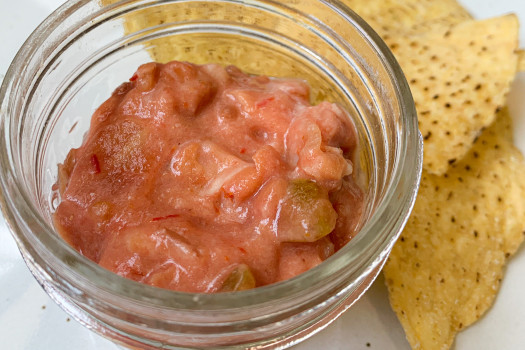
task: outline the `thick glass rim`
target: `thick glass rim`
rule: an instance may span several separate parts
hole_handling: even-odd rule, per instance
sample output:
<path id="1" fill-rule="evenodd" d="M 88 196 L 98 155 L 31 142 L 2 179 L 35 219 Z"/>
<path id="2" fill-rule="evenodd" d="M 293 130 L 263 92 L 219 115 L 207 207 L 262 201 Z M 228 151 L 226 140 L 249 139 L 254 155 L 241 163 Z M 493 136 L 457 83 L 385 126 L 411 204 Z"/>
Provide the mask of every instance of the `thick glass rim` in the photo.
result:
<path id="1" fill-rule="evenodd" d="M 394 85 L 399 109 L 402 119 L 402 136 L 398 146 L 397 158 L 392 171 L 392 176 L 384 197 L 371 218 L 364 225 L 357 236 L 338 252 L 318 266 L 292 279 L 251 290 L 233 293 L 203 294 L 186 293 L 162 289 L 139 283 L 119 276 L 84 257 L 60 238 L 42 216 L 37 213 L 24 191 L 11 166 L 7 119 L 11 116 L 3 114 L 0 123 L 1 205 L 4 216 L 20 248 L 35 250 L 22 230 L 30 226 L 32 236 L 38 231 L 38 238 L 34 237 L 45 248 L 45 253 L 67 258 L 70 271 L 69 278 L 82 277 L 91 287 L 138 303 L 144 306 L 159 307 L 180 310 L 213 310 L 232 309 L 259 305 L 284 298 L 290 298 L 310 287 L 321 284 L 345 267 L 353 267 L 352 274 L 361 277 L 383 262 L 401 231 L 414 204 L 421 175 L 422 161 L 422 140 L 418 129 L 416 112 L 410 89 L 399 65 L 386 45 L 367 23 L 340 1 L 322 0 L 320 2 L 336 11 L 351 25 L 358 29 L 362 36 L 375 50 Z M 57 28 L 59 23 L 72 12 L 89 5 L 92 0 L 70 0 L 61 6 L 39 25 L 24 44 L 11 64 L 0 89 L 0 106 L 10 102 L 13 85 L 23 72 L 25 62 L 33 55 L 40 41 L 44 40 Z M 129 0 L 100 9 L 89 8 L 90 19 L 123 4 L 134 3 Z M 258 1 L 228 0 L 223 2 L 244 4 Z M 320 21 L 303 13 L 309 20 Z M 147 2 L 155 4 L 163 2 L 157 0 Z M 139 1 L 140 5 L 148 1 Z M 15 209 L 14 202 L 19 205 Z M 355 265 L 360 260 L 359 266 Z"/>

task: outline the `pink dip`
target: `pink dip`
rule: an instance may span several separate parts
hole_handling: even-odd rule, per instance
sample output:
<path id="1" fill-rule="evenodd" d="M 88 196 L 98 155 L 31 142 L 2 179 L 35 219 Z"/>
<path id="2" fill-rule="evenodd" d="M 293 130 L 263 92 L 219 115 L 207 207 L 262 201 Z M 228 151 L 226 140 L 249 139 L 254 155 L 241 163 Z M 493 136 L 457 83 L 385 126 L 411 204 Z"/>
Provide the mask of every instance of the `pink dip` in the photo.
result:
<path id="1" fill-rule="evenodd" d="M 363 205 L 363 194 L 356 184 L 352 160 L 357 146 L 355 129 L 345 112 L 337 105 L 325 102 L 313 107 L 309 102 L 309 88 L 305 82 L 247 75 L 234 67 L 171 62 L 166 64 L 149 63 L 141 66 L 129 82 L 123 83 L 93 115 L 90 129 L 82 146 L 71 150 L 63 164 L 59 165 L 58 189 L 61 195 L 61 202 L 54 216 L 56 226 L 64 239 L 82 254 L 119 275 L 158 287 L 190 292 L 211 292 L 247 289 L 291 278 L 319 264 L 355 236 Z"/>

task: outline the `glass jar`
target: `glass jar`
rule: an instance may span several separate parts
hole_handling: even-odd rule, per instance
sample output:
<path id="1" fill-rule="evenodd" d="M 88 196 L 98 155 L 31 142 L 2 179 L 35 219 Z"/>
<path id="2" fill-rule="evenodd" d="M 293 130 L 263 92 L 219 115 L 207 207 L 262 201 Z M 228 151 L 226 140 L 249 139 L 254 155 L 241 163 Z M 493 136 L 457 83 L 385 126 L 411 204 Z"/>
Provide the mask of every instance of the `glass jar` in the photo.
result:
<path id="1" fill-rule="evenodd" d="M 30 270 L 49 295 L 66 311 L 87 327 L 125 346 L 147 349 L 204 348 L 236 349 L 240 348 L 281 349 L 292 345 L 322 329 L 359 298 L 375 279 L 406 221 L 415 199 L 421 171 L 422 147 L 413 100 L 403 74 L 391 53 L 371 28 L 349 9 L 337 1 L 303 1 L 237 0 L 211 1 L 178 0 L 103 1 L 71 0 L 57 10 L 38 27 L 20 50 L 9 69 L 0 91 L 1 110 L 0 143 L 2 210 L 20 250 Z M 312 85 L 312 101 L 328 100 L 337 102 L 349 111 L 358 131 L 360 146 L 358 162 L 363 170 L 363 186 L 367 195 L 366 206 L 360 231 L 350 243 L 320 265 L 290 280 L 248 291 L 207 295 L 184 293 L 160 289 L 119 277 L 85 258 L 63 241 L 53 228 L 52 214 L 58 200 L 52 188 L 57 176 L 57 164 L 63 161 L 69 149 L 80 146 L 94 109 L 110 95 L 113 89 L 131 76 L 137 66 L 153 59 L 163 61 L 175 59 L 202 63 L 215 62 L 235 65 L 250 73 L 304 78 Z"/>

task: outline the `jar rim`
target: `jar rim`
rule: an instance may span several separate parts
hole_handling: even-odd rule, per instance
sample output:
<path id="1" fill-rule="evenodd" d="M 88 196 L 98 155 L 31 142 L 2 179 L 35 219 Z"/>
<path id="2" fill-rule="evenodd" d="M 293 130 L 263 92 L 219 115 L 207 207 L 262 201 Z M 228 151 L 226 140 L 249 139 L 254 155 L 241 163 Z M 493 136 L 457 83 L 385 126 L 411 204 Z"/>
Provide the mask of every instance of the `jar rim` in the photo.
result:
<path id="1" fill-rule="evenodd" d="M 0 143 L 1 185 L 0 202 L 4 216 L 19 246 L 30 247 L 31 241 L 21 233 L 20 227 L 31 221 L 33 235 L 38 231 L 38 239 L 47 253 L 66 258 L 70 267 L 71 278 L 82 276 L 95 288 L 135 301 L 148 306 L 189 310 L 200 310 L 238 308 L 275 301 L 276 297 L 289 298 L 305 289 L 305 285 L 312 286 L 318 285 L 345 266 L 353 266 L 358 275 L 363 275 L 383 262 L 405 224 L 415 201 L 421 175 L 422 163 L 422 140 L 418 129 L 416 112 L 410 89 L 399 65 L 386 45 L 367 23 L 340 1 L 320 0 L 323 4 L 332 8 L 351 25 L 357 28 L 367 42 L 373 46 L 394 86 L 402 122 L 402 134 L 389 186 L 385 195 L 373 214 L 355 237 L 335 254 L 318 266 L 288 280 L 250 290 L 232 293 L 202 294 L 181 292 L 158 288 L 130 280 L 119 276 L 84 257 L 63 240 L 38 212 L 19 186 L 13 170 L 8 133 L 10 116 L 4 110 L 0 125 L 1 145 Z M 70 0 L 55 11 L 31 34 L 14 59 L 4 79 L 0 92 L 0 106 L 11 103 L 13 83 L 23 73 L 24 63 L 34 54 L 39 41 L 44 40 L 55 30 L 62 18 L 91 2 L 90 0 Z M 93 19 L 104 12 L 134 2 L 130 0 L 89 12 Z M 227 0 L 226 2 L 246 3 L 240 0 Z M 361 261 L 360 266 L 355 265 L 357 260 Z"/>

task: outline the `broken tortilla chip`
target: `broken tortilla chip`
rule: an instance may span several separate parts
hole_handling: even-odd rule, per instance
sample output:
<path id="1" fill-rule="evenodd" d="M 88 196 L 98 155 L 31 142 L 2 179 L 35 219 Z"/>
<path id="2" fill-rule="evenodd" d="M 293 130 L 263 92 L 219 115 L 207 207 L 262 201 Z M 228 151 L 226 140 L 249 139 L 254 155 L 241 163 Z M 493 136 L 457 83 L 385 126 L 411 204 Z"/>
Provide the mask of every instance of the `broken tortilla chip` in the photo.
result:
<path id="1" fill-rule="evenodd" d="M 384 269 L 391 304 L 402 324 L 408 339 L 413 349 L 449 349 L 457 332 L 477 320 L 491 305 L 499 288 L 506 261 L 518 248 L 525 236 L 525 163 L 521 154 L 512 144 L 511 121 L 506 108 L 499 114 L 495 123 L 483 133 L 463 160 L 453 164 L 445 175 L 439 176 L 424 172 L 419 192 L 413 212 Z"/>
<path id="2" fill-rule="evenodd" d="M 517 70 L 517 56 L 515 52 L 518 42 L 518 22 L 516 16 L 508 15 L 483 21 L 468 21 L 449 28 L 414 35 L 391 38 L 388 43 L 399 62 L 407 78 L 415 101 L 419 119 L 419 127 L 424 139 L 424 169 L 433 174 L 444 174 L 449 165 L 462 158 L 467 152 L 482 129 L 491 124 L 494 119 L 496 111 L 505 104 L 506 97 Z"/>

